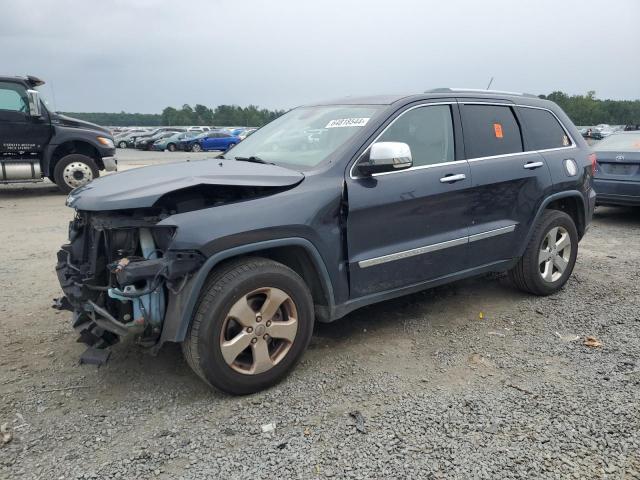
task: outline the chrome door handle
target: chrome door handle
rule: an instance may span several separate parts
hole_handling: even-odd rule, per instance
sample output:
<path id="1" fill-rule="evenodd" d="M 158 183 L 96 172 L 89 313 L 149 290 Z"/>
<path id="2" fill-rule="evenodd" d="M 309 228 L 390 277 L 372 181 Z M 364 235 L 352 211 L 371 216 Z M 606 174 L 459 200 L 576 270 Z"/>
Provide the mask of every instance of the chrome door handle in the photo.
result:
<path id="1" fill-rule="evenodd" d="M 524 168 L 527 169 L 535 169 L 543 166 L 544 164 L 543 162 L 539 161 L 537 162 L 529 162 L 524 165 Z"/>
<path id="2" fill-rule="evenodd" d="M 440 178 L 440 182 L 443 183 L 452 183 L 466 179 L 466 175 L 464 174 L 456 174 L 454 175 L 450 175 Z"/>

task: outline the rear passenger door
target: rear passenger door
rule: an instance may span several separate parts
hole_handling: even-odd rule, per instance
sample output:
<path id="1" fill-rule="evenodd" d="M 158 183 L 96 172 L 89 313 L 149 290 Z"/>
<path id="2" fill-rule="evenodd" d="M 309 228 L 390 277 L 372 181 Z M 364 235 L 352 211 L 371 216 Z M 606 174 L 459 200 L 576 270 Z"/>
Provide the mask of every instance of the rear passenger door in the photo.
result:
<path id="1" fill-rule="evenodd" d="M 219 135 L 220 139 L 217 139 L 217 147 L 215 147 L 219 150 L 226 150 L 230 142 L 231 136 L 230 134 L 222 133 L 220 134 Z"/>
<path id="2" fill-rule="evenodd" d="M 540 153 L 527 149 L 523 137 L 519 118 L 514 104 L 478 102 L 460 99 L 466 158 L 470 165 L 473 195 L 470 212 L 469 243 L 470 267 L 476 267 L 512 258 L 518 255 L 542 201 L 552 188 L 552 181 L 545 159 Z"/>

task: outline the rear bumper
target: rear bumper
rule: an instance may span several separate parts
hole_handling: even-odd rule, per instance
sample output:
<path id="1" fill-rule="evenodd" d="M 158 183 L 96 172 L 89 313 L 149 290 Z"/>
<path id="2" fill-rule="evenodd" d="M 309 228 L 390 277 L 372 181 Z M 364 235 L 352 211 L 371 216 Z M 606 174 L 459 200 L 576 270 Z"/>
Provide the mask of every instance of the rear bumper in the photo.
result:
<path id="1" fill-rule="evenodd" d="M 594 188 L 597 194 L 596 200 L 596 204 L 622 205 L 629 206 L 636 206 L 640 205 L 640 182 L 630 181 L 612 180 L 594 179 Z"/>

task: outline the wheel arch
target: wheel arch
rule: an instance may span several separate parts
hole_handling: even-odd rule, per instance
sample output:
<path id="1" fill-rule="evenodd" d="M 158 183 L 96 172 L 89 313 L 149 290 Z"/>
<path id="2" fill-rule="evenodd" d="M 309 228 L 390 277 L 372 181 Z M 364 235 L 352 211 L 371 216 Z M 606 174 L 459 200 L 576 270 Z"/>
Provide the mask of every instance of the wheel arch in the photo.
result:
<path id="1" fill-rule="evenodd" d="M 207 280 L 216 267 L 227 261 L 244 257 L 265 257 L 284 264 L 300 275 L 310 289 L 313 298 L 316 315 L 320 321 L 329 321 L 331 313 L 335 310 L 334 294 L 331 280 L 325 264 L 320 254 L 311 241 L 303 238 L 294 237 L 289 238 L 263 241 L 236 247 L 219 252 L 209 257 L 180 293 L 172 298 L 169 304 L 161 337 L 158 348 L 166 341 L 180 342 L 184 340 L 195 311 L 199 296 Z"/>
<path id="2" fill-rule="evenodd" d="M 104 170 L 104 165 L 100 153 L 97 148 L 86 140 L 76 139 L 70 139 L 56 146 L 51 152 L 44 168 L 45 175 L 53 175 L 56 163 L 63 157 L 70 154 L 83 154 L 93 159 L 98 167 L 99 170 Z"/>
<path id="3" fill-rule="evenodd" d="M 578 190 L 574 191 L 567 191 L 561 192 L 551 195 L 544 200 L 538 210 L 535 218 L 530 227 L 525 240 L 521 246 L 518 256 L 522 256 L 532 236 L 538 222 L 544 211 L 552 209 L 562 211 L 571 216 L 576 226 L 580 240 L 586 231 L 586 213 L 588 210 L 583 196 Z"/>

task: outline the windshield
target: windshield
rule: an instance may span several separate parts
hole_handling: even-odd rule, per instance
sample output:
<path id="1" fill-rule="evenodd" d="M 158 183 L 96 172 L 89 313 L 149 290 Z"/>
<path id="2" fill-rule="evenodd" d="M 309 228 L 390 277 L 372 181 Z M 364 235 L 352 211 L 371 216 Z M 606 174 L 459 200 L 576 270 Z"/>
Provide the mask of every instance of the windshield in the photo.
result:
<path id="1" fill-rule="evenodd" d="M 384 106 L 365 106 L 332 105 L 326 106 L 302 107 L 292 110 L 256 131 L 232 149 L 226 156 L 230 158 L 245 158 L 256 157 L 267 162 L 304 167 L 315 167 L 327 158 L 361 129 Z"/>
<path id="2" fill-rule="evenodd" d="M 628 152 L 636 152 L 640 151 L 640 132 L 638 133 L 625 133 L 613 135 L 608 137 L 594 145 L 592 147 L 594 151 L 605 151 Z"/>

